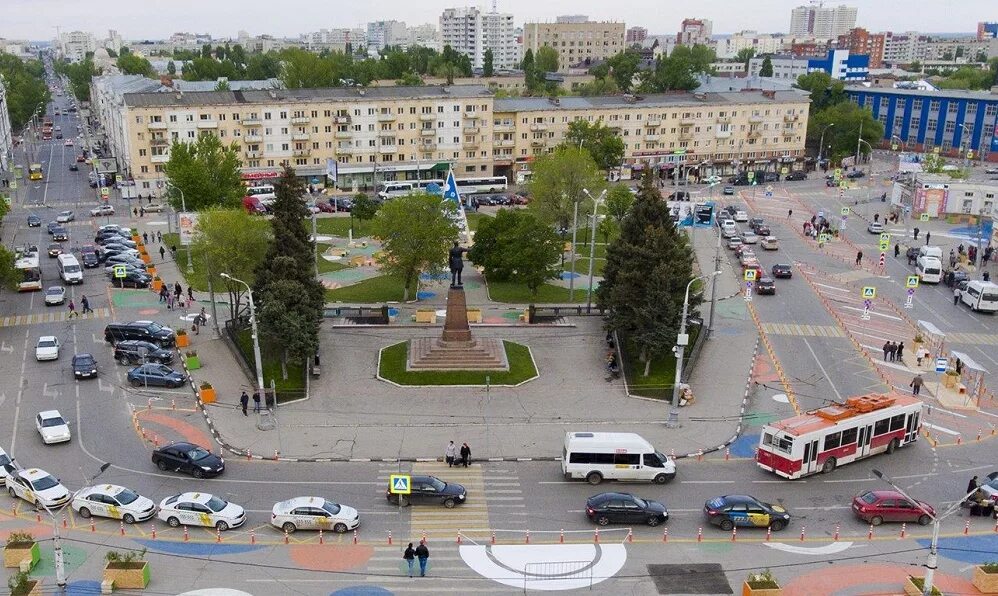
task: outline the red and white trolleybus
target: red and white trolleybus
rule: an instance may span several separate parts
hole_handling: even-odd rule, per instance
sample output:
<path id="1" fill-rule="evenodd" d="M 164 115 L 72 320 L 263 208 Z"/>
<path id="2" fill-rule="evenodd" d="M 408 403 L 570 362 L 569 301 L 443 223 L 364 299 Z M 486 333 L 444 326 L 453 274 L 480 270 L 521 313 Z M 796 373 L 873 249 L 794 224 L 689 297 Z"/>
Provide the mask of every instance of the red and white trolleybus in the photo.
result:
<path id="1" fill-rule="evenodd" d="M 838 466 L 880 453 L 893 453 L 897 448 L 918 440 L 922 402 L 915 397 L 898 394 L 857 396 L 848 398 L 845 404 L 837 403 L 765 426 L 762 432 L 756 458 L 760 467 L 789 479 L 794 479 L 820 472 L 829 473 Z"/>

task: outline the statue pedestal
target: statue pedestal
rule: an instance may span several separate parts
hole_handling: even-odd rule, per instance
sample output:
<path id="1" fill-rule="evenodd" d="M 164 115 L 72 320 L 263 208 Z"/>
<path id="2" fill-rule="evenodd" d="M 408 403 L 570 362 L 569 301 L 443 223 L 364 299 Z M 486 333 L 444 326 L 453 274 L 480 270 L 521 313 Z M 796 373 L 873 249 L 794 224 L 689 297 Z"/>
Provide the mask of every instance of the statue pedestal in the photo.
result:
<path id="1" fill-rule="evenodd" d="M 440 338 L 417 338 L 410 341 L 407 359 L 407 371 L 428 370 L 462 370 L 509 371 L 509 365 L 502 340 L 490 338 L 476 339 L 472 337 L 467 315 L 466 297 L 462 287 L 452 288 L 448 292 L 448 296 L 444 329 Z"/>

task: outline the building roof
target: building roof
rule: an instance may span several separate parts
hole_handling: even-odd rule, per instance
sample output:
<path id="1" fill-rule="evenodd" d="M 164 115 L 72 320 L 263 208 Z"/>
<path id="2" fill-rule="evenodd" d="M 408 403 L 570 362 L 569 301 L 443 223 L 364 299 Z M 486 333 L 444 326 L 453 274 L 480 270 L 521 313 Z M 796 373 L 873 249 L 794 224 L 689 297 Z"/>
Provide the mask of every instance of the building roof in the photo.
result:
<path id="1" fill-rule="evenodd" d="M 998 93 L 986 91 L 977 91 L 946 89 L 931 90 L 911 89 L 883 88 L 866 88 L 862 86 L 852 85 L 846 87 L 845 91 L 848 93 L 854 93 L 859 92 L 889 94 L 904 96 L 963 99 L 970 100 L 983 100 L 998 101 Z"/>
<path id="2" fill-rule="evenodd" d="M 700 77 L 700 85 L 696 91 L 703 93 L 739 92 L 747 89 L 762 90 L 788 91 L 792 90 L 794 81 L 779 79 L 771 77 L 762 77 L 754 76 L 741 78 L 723 77 L 706 75 Z"/>
<path id="3" fill-rule="evenodd" d="M 495 112 L 545 111 L 554 109 L 577 110 L 638 107 L 657 108 L 727 104 L 735 105 L 760 103 L 768 101 L 779 103 L 803 102 L 808 100 L 808 94 L 798 90 L 780 90 L 773 92 L 772 97 L 764 96 L 762 90 L 749 91 L 694 93 L 675 93 L 632 96 L 564 97 L 558 98 L 557 103 L 547 98 L 519 98 L 497 99 L 495 103 Z"/>
<path id="4" fill-rule="evenodd" d="M 258 90 L 264 90 L 283 87 L 281 80 L 276 78 L 270 78 L 262 80 L 224 80 L 230 90 L 235 91 Z M 180 90 L 184 92 L 197 92 L 214 91 L 220 82 L 216 80 L 208 81 L 188 81 L 181 79 L 172 79 L 173 90 Z M 168 92 L 172 89 L 168 87 L 163 87 L 164 92 Z"/>
<path id="5" fill-rule="evenodd" d="M 156 93 L 132 93 L 125 96 L 125 103 L 133 107 L 194 106 L 251 104 L 265 104 L 284 105 L 288 103 L 322 100 L 352 100 L 356 101 L 386 99 L 466 99 L 484 97 L 492 98 L 493 94 L 485 85 L 443 86 L 346 87 L 334 88 L 248 90 L 240 91 L 187 91 Z"/>

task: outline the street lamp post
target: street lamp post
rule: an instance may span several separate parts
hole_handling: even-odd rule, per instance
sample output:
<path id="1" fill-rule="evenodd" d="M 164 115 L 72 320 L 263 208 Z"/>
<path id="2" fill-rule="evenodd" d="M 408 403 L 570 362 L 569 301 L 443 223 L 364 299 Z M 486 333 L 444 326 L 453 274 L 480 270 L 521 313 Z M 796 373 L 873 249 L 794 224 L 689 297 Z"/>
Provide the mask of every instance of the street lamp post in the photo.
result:
<path id="1" fill-rule="evenodd" d="M 53 554 L 56 577 L 56 583 L 59 588 L 63 588 L 67 585 L 65 567 L 65 563 L 60 531 L 60 525 L 54 513 L 43 503 L 36 501 L 36 504 L 42 507 L 52 520 L 53 526 Z M 103 463 L 99 469 L 98 473 L 93 477 L 87 480 L 87 484 L 90 484 L 105 471 L 110 467 L 111 463 Z M 72 501 L 82 488 L 69 495 L 70 497 L 65 506 L 69 507 Z"/>
<path id="2" fill-rule="evenodd" d="M 937 567 L 938 551 L 938 543 L 941 521 L 959 510 L 963 502 L 977 492 L 977 488 L 965 495 L 954 503 L 939 516 L 928 510 L 918 501 L 910 496 L 878 469 L 873 469 L 872 474 L 877 478 L 885 482 L 910 501 L 933 520 L 933 528 L 929 552 L 925 565 L 926 571 L 923 584 L 922 595 L 927 596 L 932 595 L 933 587 L 934 573 Z"/>
<path id="3" fill-rule="evenodd" d="M 835 123 L 834 122 L 828 124 L 823 128 L 820 139 L 819 144 L 819 149 L 818 158 L 819 166 L 822 159 L 822 154 L 824 146 L 824 135 L 828 128 L 832 127 Z"/>
<path id="4" fill-rule="evenodd" d="M 596 224 L 598 208 L 603 201 L 607 193 L 605 188 L 598 197 L 594 198 L 586 188 L 582 190 L 594 202 L 590 234 L 590 249 L 588 273 L 588 287 L 586 296 L 587 306 L 587 313 L 591 308 L 591 298 L 593 286 L 593 282 L 595 255 L 595 244 Z"/>
<path id="5" fill-rule="evenodd" d="M 182 204 L 182 211 L 187 213 L 184 191 L 172 183 L 168 180 L 166 180 L 166 185 L 176 190 L 180 193 Z M 187 255 L 187 273 L 193 273 L 192 254 L 191 246 L 189 244 L 186 251 Z M 178 233 L 182 233 L 182 232 L 178 224 Z"/>
<path id="6" fill-rule="evenodd" d="M 721 271 L 716 271 L 706 275 L 695 277 L 688 282 L 685 291 L 683 309 L 680 322 L 680 327 L 674 352 L 676 357 L 676 368 L 671 406 L 668 420 L 666 426 L 670 428 L 675 428 L 679 426 L 678 419 L 679 396 L 685 348 L 688 344 L 689 340 L 687 333 L 687 323 L 689 300 L 689 295 L 692 284 L 698 280 L 718 275 Z"/>
<path id="7" fill-rule="evenodd" d="M 574 302 L 574 282 L 576 266 L 576 251 L 577 229 L 578 208 L 579 202 L 577 199 L 573 199 L 573 210 L 572 233 L 571 260 L 571 270 L 569 290 L 570 290 L 570 302 Z"/>
<path id="8" fill-rule="evenodd" d="M 266 402 L 264 388 L 262 359 L 259 341 L 258 327 L 256 319 L 252 288 L 244 281 L 233 277 L 227 273 L 223 272 L 219 275 L 224 278 L 241 284 L 246 287 L 248 293 L 248 297 L 254 354 L 257 384 L 260 397 Z"/>

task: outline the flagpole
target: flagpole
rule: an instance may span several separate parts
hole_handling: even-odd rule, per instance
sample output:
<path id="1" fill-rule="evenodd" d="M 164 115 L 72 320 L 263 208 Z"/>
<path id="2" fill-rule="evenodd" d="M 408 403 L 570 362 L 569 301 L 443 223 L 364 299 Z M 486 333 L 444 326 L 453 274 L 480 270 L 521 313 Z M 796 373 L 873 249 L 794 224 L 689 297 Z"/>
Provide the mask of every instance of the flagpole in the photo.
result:
<path id="1" fill-rule="evenodd" d="M 458 189 L 452 168 L 450 169 L 445 183 L 444 194 L 445 200 L 455 201 L 460 217 L 458 224 L 465 243 L 471 241 L 468 221 L 465 208 Z"/>

